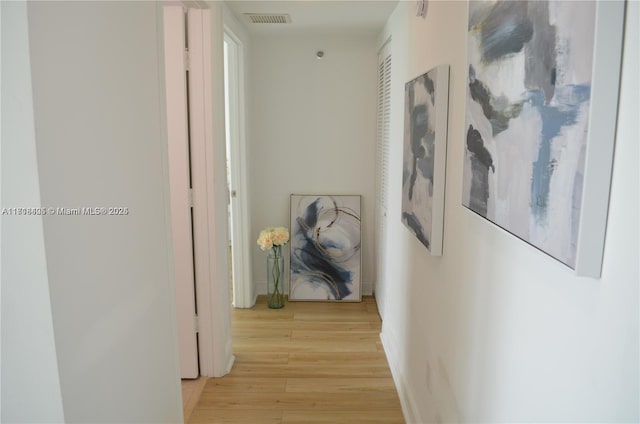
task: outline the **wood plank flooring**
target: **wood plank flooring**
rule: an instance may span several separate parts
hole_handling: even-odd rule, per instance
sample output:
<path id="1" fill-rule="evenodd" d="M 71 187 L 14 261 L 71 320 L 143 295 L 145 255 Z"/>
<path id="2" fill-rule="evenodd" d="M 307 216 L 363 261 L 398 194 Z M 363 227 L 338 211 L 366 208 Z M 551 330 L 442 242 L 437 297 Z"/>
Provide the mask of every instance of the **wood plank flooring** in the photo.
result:
<path id="1" fill-rule="evenodd" d="M 270 423 L 284 424 L 299 423 L 356 423 L 404 423 L 399 400 L 379 338 L 381 324 L 374 299 L 366 296 L 361 303 L 336 303 L 288 302 L 282 310 L 271 310 L 267 308 L 265 297 L 260 297 L 254 309 L 233 309 L 233 342 L 236 359 L 232 372 L 223 378 L 208 380 L 188 422 L 190 424 L 215 423 L 251 424 Z"/>
<path id="2" fill-rule="evenodd" d="M 181 379 L 183 407 L 183 418 L 185 423 L 188 423 L 190 416 L 194 409 L 200 397 L 207 380 L 207 377 L 201 376 L 196 379 Z"/>

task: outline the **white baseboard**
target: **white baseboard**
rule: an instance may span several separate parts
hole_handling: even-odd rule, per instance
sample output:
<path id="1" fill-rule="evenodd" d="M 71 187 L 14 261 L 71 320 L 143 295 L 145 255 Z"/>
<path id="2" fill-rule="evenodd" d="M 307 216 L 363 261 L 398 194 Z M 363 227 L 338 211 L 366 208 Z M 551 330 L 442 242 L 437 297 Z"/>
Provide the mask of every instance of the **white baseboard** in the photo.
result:
<path id="1" fill-rule="evenodd" d="M 415 401 L 411 392 L 407 387 L 406 379 L 403 374 L 399 365 L 399 353 L 396 347 L 398 345 L 394 337 L 383 330 L 380 336 L 385 353 L 399 397 L 406 424 L 419 424 L 423 422 L 417 409 Z"/>
<path id="2" fill-rule="evenodd" d="M 267 295 L 267 281 L 256 281 L 255 284 L 255 289 L 256 297 L 259 295 Z M 371 296 L 373 293 L 373 282 L 366 282 L 362 281 L 362 296 Z M 288 293 L 289 289 L 288 284 L 285 288 L 285 293 L 289 294 Z"/>
<path id="3" fill-rule="evenodd" d="M 232 369 L 235 362 L 235 355 L 231 355 L 231 356 L 229 359 L 227 366 L 227 370 L 225 374 L 225 375 L 231 372 Z"/>

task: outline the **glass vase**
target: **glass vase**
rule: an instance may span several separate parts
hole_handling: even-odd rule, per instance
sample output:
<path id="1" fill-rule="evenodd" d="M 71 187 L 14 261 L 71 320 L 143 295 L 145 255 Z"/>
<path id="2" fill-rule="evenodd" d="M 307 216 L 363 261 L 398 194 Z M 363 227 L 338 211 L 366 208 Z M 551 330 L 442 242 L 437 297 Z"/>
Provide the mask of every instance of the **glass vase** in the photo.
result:
<path id="1" fill-rule="evenodd" d="M 267 259 L 267 293 L 268 307 L 272 309 L 278 309 L 284 307 L 284 259 L 281 252 L 281 246 L 274 246 L 269 252 Z"/>

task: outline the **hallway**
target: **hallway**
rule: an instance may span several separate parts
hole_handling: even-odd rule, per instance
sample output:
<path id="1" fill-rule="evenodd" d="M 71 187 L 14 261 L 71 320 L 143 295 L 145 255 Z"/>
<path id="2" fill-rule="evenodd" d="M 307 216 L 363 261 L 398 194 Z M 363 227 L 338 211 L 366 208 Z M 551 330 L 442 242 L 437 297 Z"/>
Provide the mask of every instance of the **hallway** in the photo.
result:
<path id="1" fill-rule="evenodd" d="M 253 309 L 233 309 L 233 342 L 236 359 L 232 372 L 224 378 L 208 380 L 200 398 L 188 422 L 192 424 L 208 423 L 404 423 L 399 400 L 379 337 L 381 322 L 373 297 L 364 297 L 362 303 L 289 303 L 281 310 L 268 310 L 265 297 L 261 296 Z"/>

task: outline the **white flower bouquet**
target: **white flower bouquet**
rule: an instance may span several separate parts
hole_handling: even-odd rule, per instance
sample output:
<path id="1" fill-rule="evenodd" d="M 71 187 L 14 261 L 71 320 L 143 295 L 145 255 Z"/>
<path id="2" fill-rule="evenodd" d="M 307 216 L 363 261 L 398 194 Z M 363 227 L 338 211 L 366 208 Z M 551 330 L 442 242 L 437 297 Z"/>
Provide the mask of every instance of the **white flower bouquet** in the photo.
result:
<path id="1" fill-rule="evenodd" d="M 267 292 L 269 308 L 282 308 L 284 305 L 284 297 L 281 286 L 281 281 L 284 265 L 282 254 L 282 246 L 286 244 L 289 240 L 289 233 L 287 229 L 283 227 L 268 227 L 260 232 L 257 243 L 263 251 L 271 250 L 267 263 L 268 285 Z"/>
<path id="2" fill-rule="evenodd" d="M 289 233 L 287 229 L 283 227 L 267 227 L 261 231 L 257 243 L 263 251 L 267 250 L 272 249 L 274 256 L 279 256 L 281 250 L 281 246 L 285 245 L 289 240 Z"/>

